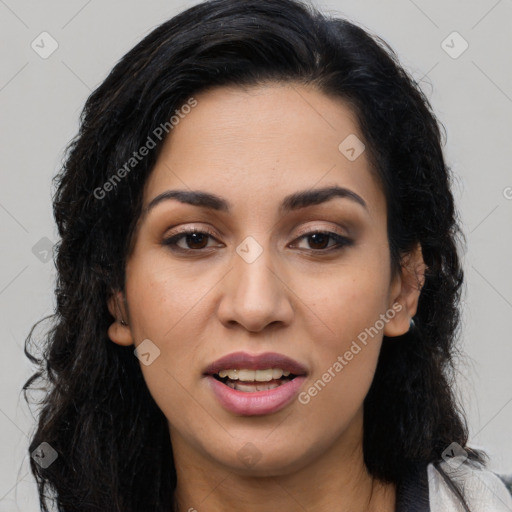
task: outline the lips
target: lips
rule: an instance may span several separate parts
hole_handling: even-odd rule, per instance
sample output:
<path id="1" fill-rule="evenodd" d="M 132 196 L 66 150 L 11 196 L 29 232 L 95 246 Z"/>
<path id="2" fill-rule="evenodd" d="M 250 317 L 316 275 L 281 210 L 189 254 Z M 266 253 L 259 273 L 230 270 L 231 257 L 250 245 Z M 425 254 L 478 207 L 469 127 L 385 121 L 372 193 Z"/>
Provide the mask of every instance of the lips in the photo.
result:
<path id="1" fill-rule="evenodd" d="M 213 395 L 222 407 L 233 414 L 243 416 L 266 415 L 279 411 L 291 404 L 306 380 L 307 370 L 304 365 L 282 354 L 268 352 L 263 354 L 253 355 L 243 352 L 236 352 L 223 357 L 212 363 L 204 370 L 204 376 Z M 243 377 L 243 370 L 254 371 L 263 371 L 278 368 L 282 377 L 268 382 L 247 382 L 247 376 Z M 231 381 L 227 376 L 222 380 L 217 374 L 223 370 L 240 370 L 240 376 L 243 382 Z M 289 377 L 284 377 L 283 372 L 289 372 Z"/>
<path id="2" fill-rule="evenodd" d="M 306 375 L 307 371 L 306 367 L 300 363 L 282 354 L 270 352 L 254 355 L 249 354 L 245 352 L 235 352 L 220 358 L 209 365 L 204 371 L 204 375 L 214 375 L 223 370 L 235 369 L 258 370 L 262 370 L 274 368 L 278 368 L 287 371 L 296 376 Z"/>
<path id="3" fill-rule="evenodd" d="M 218 402 L 224 409 L 232 414 L 240 416 L 254 416 L 269 415 L 282 410 L 293 403 L 306 379 L 306 376 L 298 376 L 284 384 L 270 390 L 251 392 L 246 392 L 234 389 L 220 382 L 210 375 L 205 378 L 211 392 Z"/>

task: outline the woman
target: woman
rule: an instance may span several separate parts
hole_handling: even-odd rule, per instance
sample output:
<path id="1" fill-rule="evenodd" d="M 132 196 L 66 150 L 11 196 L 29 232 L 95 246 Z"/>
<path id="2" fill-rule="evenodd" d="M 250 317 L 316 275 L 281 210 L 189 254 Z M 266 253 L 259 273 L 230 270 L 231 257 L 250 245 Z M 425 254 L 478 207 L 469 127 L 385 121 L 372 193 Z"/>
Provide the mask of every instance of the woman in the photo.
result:
<path id="1" fill-rule="evenodd" d="M 508 510 L 512 503 L 499 479 L 484 467 L 485 455 L 466 446 L 468 431 L 450 385 L 462 274 L 456 247 L 458 231 L 448 169 L 443 159 L 439 126 L 427 100 L 384 42 L 345 20 L 329 18 L 294 0 L 216 0 L 196 5 L 158 27 L 124 57 L 86 102 L 79 134 L 71 144 L 54 199 L 54 213 L 61 237 L 57 258 L 57 310 L 43 359 L 29 358 L 42 366 L 24 387 L 45 376 L 50 383 L 30 449 L 32 470 L 38 482 L 42 511 L 47 509 L 49 491 L 62 511 L 159 511 L 304 510 L 371 511 Z"/>

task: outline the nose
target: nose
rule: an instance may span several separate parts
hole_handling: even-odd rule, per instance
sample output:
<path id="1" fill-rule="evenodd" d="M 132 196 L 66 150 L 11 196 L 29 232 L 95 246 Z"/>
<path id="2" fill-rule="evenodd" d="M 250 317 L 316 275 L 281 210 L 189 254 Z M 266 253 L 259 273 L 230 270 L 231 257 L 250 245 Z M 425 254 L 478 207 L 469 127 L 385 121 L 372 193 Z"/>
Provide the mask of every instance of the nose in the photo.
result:
<path id="1" fill-rule="evenodd" d="M 291 301 L 293 295 L 292 286 L 289 282 L 289 275 L 279 266 L 272 262 L 272 255 L 269 249 L 265 248 L 253 262 L 250 257 L 246 258 L 243 252 L 235 253 L 233 259 L 233 267 L 220 284 L 222 293 L 217 313 L 220 320 L 227 328 L 237 324 L 252 332 L 260 332 L 271 324 L 290 325 L 294 312 Z M 255 250 L 254 245 L 250 250 Z"/>

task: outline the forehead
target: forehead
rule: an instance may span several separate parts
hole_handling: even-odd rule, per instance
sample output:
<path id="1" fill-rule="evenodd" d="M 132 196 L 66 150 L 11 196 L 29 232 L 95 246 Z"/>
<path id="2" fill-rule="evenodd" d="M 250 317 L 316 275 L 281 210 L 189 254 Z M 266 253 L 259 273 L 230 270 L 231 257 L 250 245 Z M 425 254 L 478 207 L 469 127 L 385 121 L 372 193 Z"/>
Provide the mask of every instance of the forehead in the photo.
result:
<path id="1" fill-rule="evenodd" d="M 156 196 L 169 189 L 207 190 L 220 196 L 231 198 L 229 202 L 236 205 L 261 208 L 281 200 L 283 196 L 298 190 L 336 184 L 352 190 L 362 196 L 375 210 L 382 206 L 382 195 L 370 171 L 369 162 L 365 151 L 351 161 L 343 151 L 345 140 L 362 142 L 363 138 L 354 113 L 343 101 L 329 97 L 315 89 L 296 84 L 280 84 L 272 83 L 248 88 L 234 87 L 217 87 L 193 96 L 198 104 L 186 114 L 182 114 L 165 140 L 157 162 L 147 181 L 144 193 L 145 207 Z"/>

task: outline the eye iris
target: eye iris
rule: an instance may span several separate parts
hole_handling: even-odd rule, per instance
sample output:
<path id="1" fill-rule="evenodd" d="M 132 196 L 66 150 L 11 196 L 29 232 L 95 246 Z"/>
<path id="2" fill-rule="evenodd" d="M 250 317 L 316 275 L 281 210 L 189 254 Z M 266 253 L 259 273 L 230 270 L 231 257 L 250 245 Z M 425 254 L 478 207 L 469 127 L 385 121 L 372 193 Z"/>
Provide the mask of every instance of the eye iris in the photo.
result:
<path id="1" fill-rule="evenodd" d="M 327 234 L 323 233 L 313 233 L 308 236 L 309 240 L 314 239 L 313 244 L 309 244 L 315 248 L 317 249 L 320 247 L 315 247 L 315 244 L 318 244 L 323 247 L 326 244 L 322 243 L 322 238 L 327 244 L 330 237 Z M 320 237 L 320 241 L 318 241 L 317 237 Z"/>
<path id="2" fill-rule="evenodd" d="M 195 248 L 202 248 L 207 244 L 201 244 L 201 239 L 204 243 L 206 241 L 207 243 L 207 239 L 209 235 L 201 233 L 190 233 L 186 235 L 186 244 L 190 246 L 189 242 L 192 238 L 192 244 L 196 243 L 200 243 L 198 244 L 202 246 L 200 247 L 192 247 Z M 199 240 L 198 242 L 197 238 L 198 236 Z"/>

